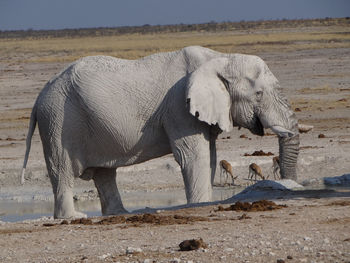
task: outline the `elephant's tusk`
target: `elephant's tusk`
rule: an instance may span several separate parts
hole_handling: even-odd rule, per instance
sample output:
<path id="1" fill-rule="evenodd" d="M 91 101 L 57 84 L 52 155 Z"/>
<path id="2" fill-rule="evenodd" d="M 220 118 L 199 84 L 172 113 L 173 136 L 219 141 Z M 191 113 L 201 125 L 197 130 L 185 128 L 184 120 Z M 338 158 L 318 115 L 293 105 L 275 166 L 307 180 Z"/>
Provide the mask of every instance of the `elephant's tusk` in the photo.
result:
<path id="1" fill-rule="evenodd" d="M 280 137 L 284 138 L 288 137 L 292 137 L 296 134 L 295 133 L 280 126 L 272 126 L 270 127 L 272 131 Z"/>
<path id="2" fill-rule="evenodd" d="M 311 125 L 300 124 L 299 122 L 298 126 L 299 132 L 302 133 L 306 133 L 313 129 L 314 127 Z"/>

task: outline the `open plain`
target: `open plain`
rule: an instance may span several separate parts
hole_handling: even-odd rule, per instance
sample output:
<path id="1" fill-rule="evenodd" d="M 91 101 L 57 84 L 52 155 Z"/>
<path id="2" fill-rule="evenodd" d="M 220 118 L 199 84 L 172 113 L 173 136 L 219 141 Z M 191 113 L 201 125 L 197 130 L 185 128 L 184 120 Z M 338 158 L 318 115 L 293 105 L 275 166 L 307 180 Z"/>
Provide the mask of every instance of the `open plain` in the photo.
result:
<path id="1" fill-rule="evenodd" d="M 324 177 L 337 177 L 350 173 L 350 19 L 344 19 L 291 23 L 277 21 L 267 25 L 257 23 L 246 28 L 206 31 L 134 33 L 130 34 L 59 37 L 22 37 L 0 38 L 0 246 L 0 262 L 7 262 L 350 262 L 350 185 L 329 189 L 324 184 Z M 52 213 L 52 195 L 43 155 L 38 130 L 34 136 L 24 186 L 20 186 L 19 179 L 25 151 L 25 141 L 31 109 L 38 94 L 48 80 L 58 73 L 72 61 L 82 56 L 101 54 L 134 59 L 153 53 L 178 49 L 190 45 L 200 45 L 224 52 L 254 54 L 263 58 L 280 82 L 281 86 L 297 115 L 300 123 L 315 126 L 309 133 L 302 133 L 298 169 L 298 182 L 308 188 L 284 198 L 280 196 L 272 201 L 286 206 L 276 210 L 256 211 L 224 211 L 216 204 L 172 210 L 157 210 L 155 214 L 128 219 L 120 219 L 101 224 L 102 217 L 94 217 L 90 221 L 73 223 L 47 218 L 12 223 L 4 222 L 7 214 L 20 213 L 13 208 L 18 203 L 28 204 L 29 213 L 44 213 L 43 207 L 49 207 L 46 212 Z M 185 199 L 180 171 L 172 156 L 168 155 L 139 165 L 117 169 L 118 185 L 127 208 L 168 206 L 182 204 Z M 232 164 L 234 173 L 237 177 L 237 187 L 219 187 L 219 175 L 215 180 L 216 192 L 225 191 L 227 197 L 228 188 L 233 195 L 235 189 L 247 185 L 248 165 L 252 162 L 259 163 L 266 175 L 271 174 L 272 156 L 250 156 L 255 151 L 271 152 L 278 156 L 278 138 L 269 131 L 265 137 L 258 137 L 243 129 L 235 129 L 230 133 L 221 134 L 217 142 L 218 160 L 226 159 Z M 99 200 L 93 183 L 76 179 L 76 202 Z M 183 240 L 201 238 L 208 246 L 192 251 L 179 251 L 179 245 Z M 166 204 L 159 199 L 175 194 L 174 200 Z M 31 211 L 33 202 L 39 202 L 40 206 Z"/>

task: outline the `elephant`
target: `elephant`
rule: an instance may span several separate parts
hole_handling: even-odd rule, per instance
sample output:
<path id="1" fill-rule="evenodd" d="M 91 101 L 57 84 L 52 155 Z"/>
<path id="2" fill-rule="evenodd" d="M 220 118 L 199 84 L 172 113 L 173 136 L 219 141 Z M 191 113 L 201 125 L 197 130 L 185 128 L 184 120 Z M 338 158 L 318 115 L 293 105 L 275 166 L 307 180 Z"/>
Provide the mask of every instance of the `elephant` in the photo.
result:
<path id="1" fill-rule="evenodd" d="M 26 149 L 22 173 L 23 182 L 31 144 L 31 139 L 37 123 L 42 144 L 45 160 L 54 195 L 54 218 L 75 218 L 85 215 L 74 210 L 73 195 L 73 186 L 75 178 L 93 180 L 100 197 L 102 215 L 109 215 L 127 213 L 122 203 L 116 181 L 116 168 L 132 165 L 172 153 L 176 161 L 180 166 L 185 188 L 187 203 L 210 202 L 212 197 L 212 187 L 217 164 L 216 140 L 221 131 L 229 132 L 235 127 L 243 127 L 260 136 L 264 136 L 264 129 L 269 128 L 278 135 L 282 178 L 297 179 L 296 169 L 299 145 L 298 121 L 288 102 L 281 92 L 278 81 L 261 57 L 250 55 L 221 53 L 210 49 L 198 46 L 190 46 L 176 51 L 153 54 L 136 60 L 119 59 L 111 56 L 92 56 L 84 57 L 67 66 L 63 71 L 51 79 L 40 92 L 32 109 L 26 143 Z"/>

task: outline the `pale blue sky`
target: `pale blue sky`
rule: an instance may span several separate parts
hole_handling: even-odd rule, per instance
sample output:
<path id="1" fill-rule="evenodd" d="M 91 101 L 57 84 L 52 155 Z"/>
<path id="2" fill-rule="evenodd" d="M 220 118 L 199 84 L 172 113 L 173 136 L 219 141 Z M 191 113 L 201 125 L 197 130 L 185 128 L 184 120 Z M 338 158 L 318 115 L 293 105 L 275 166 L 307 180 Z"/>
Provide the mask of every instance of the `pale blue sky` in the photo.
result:
<path id="1" fill-rule="evenodd" d="M 116 0 L 0 0 L 0 30 L 37 29 L 55 29 L 101 27 L 132 26 L 148 24 L 154 25 L 175 24 L 183 23 L 188 24 L 214 21 L 218 22 L 227 21 L 282 19 L 340 17 L 350 16 L 350 0 L 224 0 L 126 0 L 122 1 Z"/>

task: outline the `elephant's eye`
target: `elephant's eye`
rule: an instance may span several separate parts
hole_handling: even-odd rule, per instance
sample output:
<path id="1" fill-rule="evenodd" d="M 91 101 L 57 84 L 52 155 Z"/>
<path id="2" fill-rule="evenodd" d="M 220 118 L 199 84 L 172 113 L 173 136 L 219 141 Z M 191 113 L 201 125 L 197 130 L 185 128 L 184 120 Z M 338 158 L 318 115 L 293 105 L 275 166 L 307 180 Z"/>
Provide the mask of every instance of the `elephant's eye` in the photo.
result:
<path id="1" fill-rule="evenodd" d="M 260 101 L 261 100 L 263 95 L 263 91 L 257 91 L 256 94 L 257 101 Z"/>

